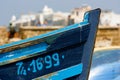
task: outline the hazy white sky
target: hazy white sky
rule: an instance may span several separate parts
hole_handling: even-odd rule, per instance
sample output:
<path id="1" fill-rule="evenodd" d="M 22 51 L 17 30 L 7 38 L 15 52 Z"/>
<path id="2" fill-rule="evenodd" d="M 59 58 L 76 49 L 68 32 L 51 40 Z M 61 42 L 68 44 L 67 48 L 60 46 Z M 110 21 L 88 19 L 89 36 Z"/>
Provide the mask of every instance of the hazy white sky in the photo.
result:
<path id="1" fill-rule="evenodd" d="M 22 14 L 24 14 L 32 12 L 36 12 L 41 11 L 44 6 L 45 5 L 49 5 L 47 6 L 53 8 L 54 11 L 57 11 L 70 12 L 70 10 L 76 7 L 79 7 L 83 5 L 84 4 L 90 5 L 93 9 L 96 8 L 100 8 L 104 10 L 108 10 L 106 9 L 114 11 L 115 13 L 119 13 L 120 15 L 120 10 L 119 6 L 120 4 L 120 0 L 1 0 L 0 5 L 0 25 L 8 25 L 9 21 L 10 20 L 12 15 L 16 15 L 18 17 Z"/>

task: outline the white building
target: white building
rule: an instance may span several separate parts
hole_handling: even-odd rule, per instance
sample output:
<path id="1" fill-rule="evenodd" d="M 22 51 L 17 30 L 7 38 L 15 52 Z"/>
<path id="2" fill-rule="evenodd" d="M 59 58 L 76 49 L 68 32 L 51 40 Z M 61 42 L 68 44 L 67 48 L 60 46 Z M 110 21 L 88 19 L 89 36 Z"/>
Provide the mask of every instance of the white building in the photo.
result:
<path id="1" fill-rule="evenodd" d="M 40 21 L 40 24 L 43 25 L 45 20 L 47 20 L 49 25 L 52 25 L 53 23 L 53 25 L 58 22 L 59 23 L 60 21 L 60 24 L 56 24 L 59 25 L 65 25 L 66 22 L 65 22 L 67 18 L 70 13 L 65 13 L 58 11 L 59 12 L 54 12 L 52 8 L 49 8 L 49 7 L 45 5 L 42 11 L 43 12 L 32 14 L 27 14 L 21 15 L 19 19 L 14 20 L 14 22 L 12 22 L 13 24 L 21 26 L 30 26 L 32 21 L 34 25 L 37 24 L 38 21 Z"/>
<path id="2" fill-rule="evenodd" d="M 91 8 L 90 6 L 83 6 L 79 8 L 74 8 L 71 12 L 71 16 L 74 20 L 76 24 L 77 23 L 82 22 L 84 15 L 84 13 L 92 9 Z"/>
<path id="3" fill-rule="evenodd" d="M 10 21 L 10 24 L 11 22 L 14 26 L 19 25 L 20 26 L 24 26 L 24 24 L 26 24 L 25 27 L 27 25 L 31 25 L 31 21 L 34 21 L 36 19 L 36 15 L 34 14 L 23 14 L 25 15 L 21 15 L 19 19 L 14 18 L 14 17 L 13 15 Z M 13 21 L 13 19 L 14 19 L 14 20 Z"/>
<path id="4" fill-rule="evenodd" d="M 100 21 L 100 25 L 106 26 L 107 25 L 113 27 L 115 27 L 120 26 L 120 14 L 115 14 L 114 12 L 108 11 L 103 11 L 101 14 Z"/>
<path id="5" fill-rule="evenodd" d="M 44 6 L 43 10 L 41 11 L 43 12 L 31 14 L 27 14 L 21 15 L 19 19 L 16 19 L 15 15 L 14 17 L 13 15 L 10 21 L 11 22 L 12 22 L 14 26 L 18 25 L 19 26 L 35 26 L 37 23 L 37 21 L 40 21 L 40 24 L 43 25 L 45 20 L 49 21 L 48 22 L 48 25 L 60 25 L 64 26 L 67 25 L 68 20 L 68 16 L 71 15 L 71 18 L 74 19 L 75 24 L 76 23 L 82 22 L 85 11 L 86 12 L 92 9 L 91 8 L 90 6 L 83 6 L 79 8 L 76 8 L 72 9 L 71 13 L 63 12 L 57 11 L 59 12 L 54 12 L 53 9 L 48 7 L 49 6 Z M 107 26 L 115 27 L 120 26 L 120 14 L 115 14 L 114 12 L 108 11 L 102 11 L 100 19 L 100 25 L 104 26 L 109 25 Z"/>
<path id="6" fill-rule="evenodd" d="M 14 23 L 11 25 L 15 26 L 16 24 L 15 25 L 16 20 L 16 16 L 14 14 L 11 18 L 10 23 Z"/>
<path id="7" fill-rule="evenodd" d="M 49 6 L 45 5 L 42 11 L 42 12 L 44 15 L 48 15 L 53 14 L 53 9 L 48 7 Z"/>

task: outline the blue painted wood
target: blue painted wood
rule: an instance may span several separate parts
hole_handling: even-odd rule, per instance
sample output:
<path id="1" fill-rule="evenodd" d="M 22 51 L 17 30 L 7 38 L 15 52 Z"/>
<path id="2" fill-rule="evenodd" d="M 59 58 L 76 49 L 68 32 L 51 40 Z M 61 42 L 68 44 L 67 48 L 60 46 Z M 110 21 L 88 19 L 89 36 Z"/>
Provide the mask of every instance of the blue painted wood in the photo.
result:
<path id="1" fill-rule="evenodd" d="M 77 37 L 80 36 L 80 31 L 81 28 L 78 27 L 77 29 L 68 31 L 65 34 L 68 36 L 63 37 L 63 35 L 60 36 L 58 40 L 56 38 L 55 42 L 58 43 L 60 39 L 61 43 L 65 43 L 63 42 L 62 41 L 67 40 L 68 42 L 68 37 L 69 37 L 73 38 L 72 37 L 76 39 L 77 39 L 79 40 L 75 40 L 71 42 L 66 45 L 67 44 L 63 45 L 65 46 L 64 49 L 58 46 L 62 44 L 58 44 L 57 45 L 59 49 L 54 50 L 49 47 L 53 47 L 54 43 L 50 45 L 44 53 L 42 52 L 40 52 L 37 54 L 38 55 L 27 59 L 18 61 L 14 63 L 9 64 L 8 63 L 6 67 L 6 65 L 0 66 L 0 74 L 2 71 L 2 75 L 1 73 L 0 76 L 1 76 L 3 77 L 1 78 L 6 80 L 6 77 L 4 77 L 5 74 L 10 76 L 7 76 L 7 78 L 11 78 L 11 75 L 13 80 L 18 79 L 20 75 L 20 78 L 27 80 L 29 80 L 37 77 L 42 76 L 49 73 L 54 72 L 59 70 L 64 69 L 71 66 L 76 65 L 82 62 L 81 61 L 81 60 L 83 53 L 82 54 L 83 49 L 83 45 L 86 40 L 82 42 L 80 42 L 80 37 L 79 38 Z M 42 70 L 40 70 L 40 71 L 35 68 L 37 67 L 33 67 L 37 65 L 37 63 L 35 63 L 37 59 L 39 59 L 42 58 L 42 62 L 40 59 L 40 63 L 41 62 L 43 66 Z M 53 65 L 57 63 L 55 62 L 57 61 L 53 60 L 52 56 L 56 53 L 58 53 L 59 57 L 59 62 L 60 64 L 56 66 Z M 46 64 L 46 59 L 48 59 L 47 63 L 51 61 L 50 65 L 48 64 Z M 78 36 L 70 35 L 68 34 L 72 34 L 70 33 L 74 34 L 78 35 Z M 22 66 L 20 70 L 18 70 L 20 66 L 17 65 L 20 65 L 21 64 Z M 12 74 L 6 73 L 8 71 L 12 72 Z M 25 69 L 25 74 L 24 75 L 24 71 Z M 52 62 L 50 59 L 52 58 Z M 32 67 L 30 66 L 33 65 Z M 64 38 L 64 40 L 62 39 Z M 80 49 L 80 53 L 79 51 Z M 22 69 L 23 67 L 24 69 Z M 76 44 L 73 44 L 74 43 Z M 71 60 L 73 61 L 70 61 Z M 14 77 L 15 76 L 17 77 Z"/>
<path id="2" fill-rule="evenodd" d="M 67 79 L 78 80 L 87 80 L 90 68 L 92 52 L 93 51 L 95 38 L 98 24 L 99 21 L 100 9 L 96 9 L 91 11 L 90 11 L 85 14 L 83 22 L 76 24 L 57 30 L 38 36 L 28 39 L 17 42 L 16 42 L 2 46 L 0 48 L 1 53 L 5 53 L 4 54 L 0 54 L 0 79 L 3 80 L 29 80 L 42 76 L 49 74 L 49 73 L 58 72 L 67 68 L 69 69 L 71 67 L 79 64 L 83 64 L 83 66 L 81 69 L 82 72 L 79 73 L 79 76 L 78 74 L 74 74 L 69 78 L 66 76 Z M 31 43 L 33 44 L 28 44 Z"/>
<path id="3" fill-rule="evenodd" d="M 0 65 L 3 65 L 5 63 L 10 62 L 10 61 L 18 58 L 19 57 L 20 58 L 28 56 L 31 56 L 36 54 L 40 52 L 46 51 L 46 50 L 48 46 L 46 43 L 41 43 L 37 44 L 30 46 L 20 49 L 11 51 L 10 52 L 6 52 L 0 55 Z"/>
<path id="4" fill-rule="evenodd" d="M 89 19 L 88 20 L 90 24 L 90 30 L 89 34 L 88 39 L 84 45 L 84 47 L 82 59 L 81 61 L 82 61 L 84 68 L 83 66 L 83 70 L 82 74 L 75 76 L 69 79 L 72 80 L 88 80 L 89 73 L 90 69 L 92 56 L 95 42 L 96 35 L 98 27 L 99 19 L 101 10 L 100 9 L 97 9 L 89 11 Z"/>
<path id="5" fill-rule="evenodd" d="M 75 75 L 78 75 L 82 73 L 82 70 L 83 64 L 80 64 L 73 66 L 59 71 L 54 73 L 53 74 L 53 75 L 49 77 L 50 76 L 48 75 L 45 76 L 49 76 L 46 78 L 42 77 L 39 79 L 43 79 L 46 80 L 44 79 L 55 80 L 62 80 L 66 79 Z M 68 73 L 69 73 L 69 74 L 68 75 Z"/>

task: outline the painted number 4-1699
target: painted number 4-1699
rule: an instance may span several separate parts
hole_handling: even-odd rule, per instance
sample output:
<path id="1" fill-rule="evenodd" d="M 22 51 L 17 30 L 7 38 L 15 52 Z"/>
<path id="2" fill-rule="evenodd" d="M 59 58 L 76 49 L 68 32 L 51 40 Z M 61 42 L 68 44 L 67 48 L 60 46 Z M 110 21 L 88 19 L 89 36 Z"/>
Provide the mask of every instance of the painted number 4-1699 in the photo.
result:
<path id="1" fill-rule="evenodd" d="M 44 57 L 40 57 L 36 59 L 30 60 L 32 61 L 28 64 L 23 63 L 25 62 L 20 62 L 16 63 L 16 66 L 18 66 L 17 71 L 17 75 L 27 75 L 27 72 L 33 72 L 34 73 L 39 71 L 43 69 L 43 68 L 48 69 L 52 67 L 55 67 L 60 65 L 60 58 L 58 53 L 55 53 L 51 55 L 47 55 Z M 29 66 L 24 66 L 27 65 Z"/>

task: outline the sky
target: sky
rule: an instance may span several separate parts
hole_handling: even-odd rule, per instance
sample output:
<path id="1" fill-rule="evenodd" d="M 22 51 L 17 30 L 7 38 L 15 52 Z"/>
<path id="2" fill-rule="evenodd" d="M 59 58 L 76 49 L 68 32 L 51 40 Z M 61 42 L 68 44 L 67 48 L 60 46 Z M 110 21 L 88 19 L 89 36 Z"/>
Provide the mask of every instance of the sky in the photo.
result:
<path id="1" fill-rule="evenodd" d="M 103 10 L 111 10 L 118 14 L 120 14 L 120 10 L 119 6 L 120 4 L 120 0 L 1 0 L 0 3 L 0 25 L 6 25 L 6 26 L 8 25 L 10 20 L 13 15 L 14 15 L 18 18 L 19 18 L 21 14 L 36 13 L 42 10 L 45 5 L 48 5 L 48 7 L 53 8 L 54 12 L 55 11 L 69 12 L 74 8 L 81 7 L 83 5 L 89 5 L 93 8 L 91 9 L 100 8 Z"/>

